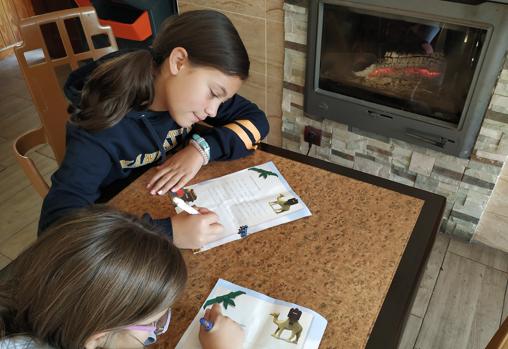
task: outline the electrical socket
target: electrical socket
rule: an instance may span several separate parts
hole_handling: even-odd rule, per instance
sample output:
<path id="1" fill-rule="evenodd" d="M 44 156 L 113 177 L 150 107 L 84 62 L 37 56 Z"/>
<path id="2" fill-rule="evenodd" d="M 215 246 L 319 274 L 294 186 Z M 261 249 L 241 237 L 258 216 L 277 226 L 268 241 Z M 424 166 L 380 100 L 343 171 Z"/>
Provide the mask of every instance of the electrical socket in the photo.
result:
<path id="1" fill-rule="evenodd" d="M 305 126 L 304 131 L 304 140 L 308 143 L 313 144 L 319 146 L 321 145 L 322 131 L 319 129 L 315 128 L 311 126 Z"/>

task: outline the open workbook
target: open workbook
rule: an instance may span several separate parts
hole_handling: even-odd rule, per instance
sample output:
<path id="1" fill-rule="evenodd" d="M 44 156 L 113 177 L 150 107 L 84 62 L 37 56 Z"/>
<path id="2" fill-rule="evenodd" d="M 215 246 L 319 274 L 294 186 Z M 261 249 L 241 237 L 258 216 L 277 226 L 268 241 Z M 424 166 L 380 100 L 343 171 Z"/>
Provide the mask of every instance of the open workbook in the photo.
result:
<path id="1" fill-rule="evenodd" d="M 231 318 L 243 327 L 245 335 L 245 341 L 243 349 L 314 349 L 318 348 L 327 325 L 327 320 L 319 314 L 314 311 L 298 305 L 274 299 L 258 292 L 240 286 L 222 279 L 219 279 L 206 301 L 200 308 L 197 314 L 177 345 L 175 349 L 201 349 L 198 337 L 200 323 L 199 321 L 204 315 L 206 309 L 211 307 L 215 303 L 221 303 L 223 314 Z"/>
<path id="2" fill-rule="evenodd" d="M 186 187 L 178 192 L 178 196 L 191 205 L 208 208 L 218 214 L 220 223 L 224 225 L 224 232 L 219 239 L 204 246 L 199 251 L 204 251 L 231 241 L 243 238 L 253 233 L 278 225 L 312 215 L 307 207 L 292 189 L 272 162 L 266 163 Z M 181 211 L 177 207 L 177 212 Z"/>

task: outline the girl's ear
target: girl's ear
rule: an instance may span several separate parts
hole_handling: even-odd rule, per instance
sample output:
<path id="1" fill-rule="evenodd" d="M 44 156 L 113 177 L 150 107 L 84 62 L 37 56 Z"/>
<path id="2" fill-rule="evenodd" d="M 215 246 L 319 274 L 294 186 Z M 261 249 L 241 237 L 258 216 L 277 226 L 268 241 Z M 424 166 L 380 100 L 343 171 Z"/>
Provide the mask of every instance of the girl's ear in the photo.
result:
<path id="1" fill-rule="evenodd" d="M 182 68 L 188 61 L 188 54 L 186 50 L 182 47 L 177 47 L 172 50 L 172 51 L 169 57 L 168 58 L 167 63 L 169 66 L 169 70 L 172 75 L 177 75 L 178 73 Z"/>
<path id="2" fill-rule="evenodd" d="M 85 343 L 85 349 L 92 349 L 101 348 L 104 344 L 106 337 L 108 334 L 108 332 L 102 332 L 94 334 L 90 337 L 89 337 Z"/>

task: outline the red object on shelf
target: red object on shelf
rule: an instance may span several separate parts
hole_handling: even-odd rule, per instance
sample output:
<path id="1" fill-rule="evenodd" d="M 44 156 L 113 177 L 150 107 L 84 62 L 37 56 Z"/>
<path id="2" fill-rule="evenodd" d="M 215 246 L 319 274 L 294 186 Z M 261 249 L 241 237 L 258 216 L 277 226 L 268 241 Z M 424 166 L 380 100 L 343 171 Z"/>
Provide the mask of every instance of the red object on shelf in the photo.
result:
<path id="1" fill-rule="evenodd" d="M 79 7 L 92 6 L 91 1 L 89 0 L 75 0 L 75 2 L 78 6 Z"/>
<path id="2" fill-rule="evenodd" d="M 143 11 L 141 15 L 132 23 L 123 23 L 111 20 L 99 19 L 100 23 L 105 26 L 111 26 L 113 32 L 115 37 L 125 39 L 137 41 L 144 41 L 152 35 L 152 31 L 148 11 Z M 89 0 L 74 0 L 79 7 L 92 6 L 91 1 Z"/>
<path id="3" fill-rule="evenodd" d="M 109 20 L 105 20 L 101 19 L 99 21 L 102 25 L 106 25 L 111 26 L 115 37 L 125 39 L 139 41 L 143 41 L 152 35 L 152 32 L 148 12 L 144 11 L 132 24 L 118 22 Z"/>

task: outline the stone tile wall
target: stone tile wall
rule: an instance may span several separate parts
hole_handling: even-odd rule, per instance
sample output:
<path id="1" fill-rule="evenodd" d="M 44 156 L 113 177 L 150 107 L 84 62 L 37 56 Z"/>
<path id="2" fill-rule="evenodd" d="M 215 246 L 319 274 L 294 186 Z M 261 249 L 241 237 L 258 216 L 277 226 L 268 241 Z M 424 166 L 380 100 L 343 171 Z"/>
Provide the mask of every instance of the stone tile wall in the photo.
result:
<path id="1" fill-rule="evenodd" d="M 309 155 L 381 177 L 443 195 L 448 199 L 441 227 L 442 231 L 468 240 L 472 237 L 488 202 L 508 153 L 508 61 L 504 66 L 482 126 L 471 159 L 462 159 L 418 146 L 399 140 L 349 129 L 347 125 L 328 120 L 318 121 L 306 117 L 303 112 L 303 88 L 305 80 L 307 25 L 307 0 L 286 0 L 284 4 L 284 67 L 282 109 L 282 147 L 306 154 L 309 146 L 303 141 L 303 129 L 307 124 L 323 130 L 323 138 L 320 147 L 312 147 Z"/>

